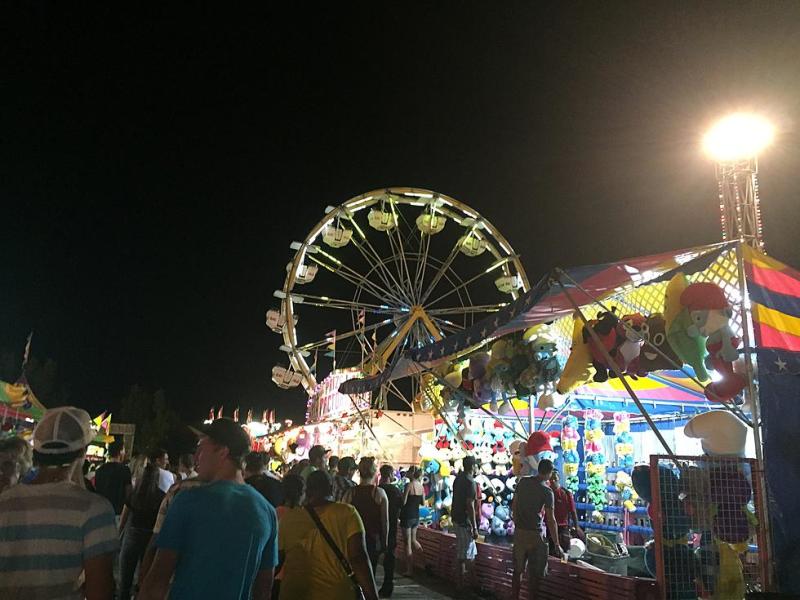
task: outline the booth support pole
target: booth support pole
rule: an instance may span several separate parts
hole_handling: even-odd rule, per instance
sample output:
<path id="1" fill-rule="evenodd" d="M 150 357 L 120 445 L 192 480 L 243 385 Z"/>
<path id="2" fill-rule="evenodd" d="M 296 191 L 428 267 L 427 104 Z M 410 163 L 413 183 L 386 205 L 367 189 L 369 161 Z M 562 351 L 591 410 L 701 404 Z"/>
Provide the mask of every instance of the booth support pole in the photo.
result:
<path id="1" fill-rule="evenodd" d="M 562 291 L 579 316 L 595 344 L 621 382 L 665 450 L 670 457 L 674 459 L 675 455 L 648 413 L 629 384 L 625 375 L 603 345 L 597 334 L 592 328 L 588 326 L 588 321 L 580 308 L 569 293 L 561 281 L 560 276 L 561 270 L 558 269 L 559 278 L 556 280 Z"/>
<path id="2" fill-rule="evenodd" d="M 743 247 L 745 243 L 743 237 L 736 246 L 737 277 L 739 281 L 740 307 L 742 322 L 744 353 L 747 385 L 746 389 L 747 398 L 750 402 L 753 425 L 753 432 L 756 458 L 759 464 L 759 482 L 763 495 L 762 505 L 765 523 L 764 532 L 766 560 L 761 563 L 765 566 L 766 584 L 766 590 L 772 590 L 773 572 L 771 559 L 772 551 L 772 544 L 769 511 L 769 492 L 767 486 L 765 465 L 762 445 L 761 430 L 760 400 L 753 379 L 753 369 L 750 340 L 751 315 L 746 304 L 747 290 L 744 265 Z"/>

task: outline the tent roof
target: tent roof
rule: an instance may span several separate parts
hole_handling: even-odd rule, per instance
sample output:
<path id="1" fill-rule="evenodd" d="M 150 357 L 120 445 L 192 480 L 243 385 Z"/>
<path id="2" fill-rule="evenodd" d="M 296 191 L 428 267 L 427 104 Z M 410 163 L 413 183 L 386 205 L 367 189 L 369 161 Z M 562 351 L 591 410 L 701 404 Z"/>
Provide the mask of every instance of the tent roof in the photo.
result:
<path id="1" fill-rule="evenodd" d="M 402 378 L 480 346 L 487 340 L 557 319 L 573 313 L 573 307 L 559 285 L 555 283 L 554 275 L 548 274 L 524 295 L 504 308 L 457 334 L 449 336 L 437 342 L 406 352 L 384 371 L 372 377 L 346 381 L 339 387 L 342 393 L 353 394 L 374 390 L 389 380 Z M 621 260 L 616 262 L 570 268 L 560 271 L 562 284 L 578 303 L 588 304 L 597 299 L 601 300 L 625 289 L 669 279 L 679 269 L 688 274 L 703 270 L 723 253 L 735 246 L 733 241 Z"/>

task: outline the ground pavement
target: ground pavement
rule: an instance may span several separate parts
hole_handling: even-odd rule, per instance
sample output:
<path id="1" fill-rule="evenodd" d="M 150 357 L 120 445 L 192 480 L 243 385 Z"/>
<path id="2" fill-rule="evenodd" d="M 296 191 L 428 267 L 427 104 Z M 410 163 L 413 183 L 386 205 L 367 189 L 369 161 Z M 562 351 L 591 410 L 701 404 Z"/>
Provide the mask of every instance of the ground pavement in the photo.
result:
<path id="1" fill-rule="evenodd" d="M 396 574 L 394 581 L 394 591 L 392 595 L 392 600 L 449 600 L 455 598 L 464 598 L 457 595 L 453 584 L 428 574 L 417 568 L 413 579 Z M 379 565 L 375 576 L 379 586 L 383 579 L 383 567 Z M 473 598 L 479 599 L 478 595 Z"/>

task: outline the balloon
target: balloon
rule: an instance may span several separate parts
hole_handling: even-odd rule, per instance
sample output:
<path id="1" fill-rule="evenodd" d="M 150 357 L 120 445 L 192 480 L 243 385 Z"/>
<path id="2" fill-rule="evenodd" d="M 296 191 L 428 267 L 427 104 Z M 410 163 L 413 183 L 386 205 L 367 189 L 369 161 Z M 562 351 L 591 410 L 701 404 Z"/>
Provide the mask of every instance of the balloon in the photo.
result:
<path id="1" fill-rule="evenodd" d="M 570 541 L 570 547 L 568 553 L 569 558 L 573 559 L 577 559 L 583 556 L 586 550 L 586 546 L 582 540 L 573 537 Z"/>

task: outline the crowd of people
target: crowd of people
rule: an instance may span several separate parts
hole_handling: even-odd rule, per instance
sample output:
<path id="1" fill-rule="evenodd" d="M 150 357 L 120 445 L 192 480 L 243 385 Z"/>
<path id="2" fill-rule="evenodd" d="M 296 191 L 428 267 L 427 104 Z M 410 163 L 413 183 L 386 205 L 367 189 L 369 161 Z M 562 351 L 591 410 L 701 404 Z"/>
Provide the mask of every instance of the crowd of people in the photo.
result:
<path id="1" fill-rule="evenodd" d="M 89 415 L 79 408 L 63 407 L 47 411 L 33 433 L 33 444 L 14 438 L 0 441 L 0 597 L 5 599 L 126 600 L 184 599 L 337 600 L 389 598 L 393 594 L 398 529 L 403 529 L 405 574 L 413 577 L 414 555 L 422 549 L 415 536 L 424 495 L 420 468 L 413 466 L 401 475 L 391 464 L 378 465 L 375 458 L 334 457 L 324 446 L 311 447 L 307 459 L 288 466 L 281 475 L 269 470 L 264 454 L 251 452 L 250 438 L 234 420 L 219 418 L 205 428 L 194 455 L 181 455 L 173 473 L 165 450 L 158 448 L 128 462 L 121 445 L 111 444 L 106 462 L 88 480 L 82 467 L 87 447 L 94 437 Z M 563 503 L 570 500 L 560 489 L 550 461 L 542 460 L 537 475 L 520 478 L 512 510 L 515 522 L 513 591 L 518 597 L 521 574 L 527 569 L 531 599 L 547 571 L 548 542 L 542 537 L 544 515 L 553 555 L 562 556 L 565 520 Z M 455 530 L 458 565 L 457 584 L 461 592 L 476 587 L 471 568 L 477 553 L 480 490 L 474 479 L 480 465 L 469 455 L 455 481 L 451 515 Z M 380 589 L 376 582 L 376 569 L 382 558 L 384 573 Z"/>

